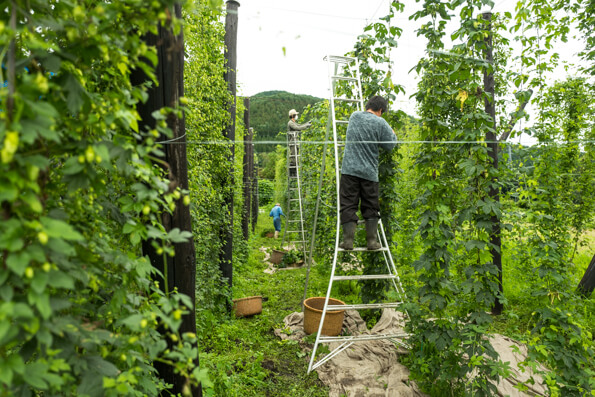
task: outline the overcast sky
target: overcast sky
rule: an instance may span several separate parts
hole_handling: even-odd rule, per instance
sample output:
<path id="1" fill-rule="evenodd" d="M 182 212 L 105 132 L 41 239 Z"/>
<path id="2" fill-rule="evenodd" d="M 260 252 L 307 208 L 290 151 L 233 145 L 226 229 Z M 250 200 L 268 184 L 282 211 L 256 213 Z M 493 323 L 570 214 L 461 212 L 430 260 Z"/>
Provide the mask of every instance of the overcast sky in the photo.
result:
<path id="1" fill-rule="evenodd" d="M 239 0 L 238 18 L 237 73 L 238 95 L 250 96 L 263 91 L 280 90 L 298 94 L 306 94 L 324 98 L 329 97 L 327 67 L 323 59 L 326 54 L 342 55 L 351 50 L 366 25 L 388 14 L 390 0 Z M 405 86 L 406 94 L 399 96 L 394 106 L 415 116 L 415 102 L 408 97 L 416 91 L 417 77 L 415 71 L 410 71 L 425 54 L 426 39 L 417 37 L 416 33 L 421 21 L 409 21 L 408 17 L 420 6 L 415 0 L 406 0 L 405 12 L 394 17 L 391 23 L 403 29 L 398 48 L 391 49 L 394 82 Z M 577 59 L 576 54 L 580 49 L 582 43 L 571 43 L 559 47 L 563 57 Z M 494 12 L 513 11 L 517 0 L 495 0 Z M 563 78 L 563 71 L 555 78 Z"/>
<path id="2" fill-rule="evenodd" d="M 282 90 L 298 94 L 306 94 L 324 98 L 328 97 L 328 85 L 327 66 L 323 59 L 326 54 L 342 55 L 351 50 L 367 24 L 387 14 L 389 9 L 389 0 L 301 0 L 297 1 L 275 0 L 240 0 L 238 34 L 238 65 L 237 76 L 239 94 L 249 96 L 262 91 L 275 90 Z M 391 58 L 395 60 L 394 70 L 395 82 L 406 85 L 412 94 L 415 86 L 414 75 L 409 76 L 408 72 L 423 54 L 425 47 L 422 40 L 415 39 L 415 23 L 410 22 L 403 16 L 393 22 L 404 29 L 401 48 L 391 50 Z"/>

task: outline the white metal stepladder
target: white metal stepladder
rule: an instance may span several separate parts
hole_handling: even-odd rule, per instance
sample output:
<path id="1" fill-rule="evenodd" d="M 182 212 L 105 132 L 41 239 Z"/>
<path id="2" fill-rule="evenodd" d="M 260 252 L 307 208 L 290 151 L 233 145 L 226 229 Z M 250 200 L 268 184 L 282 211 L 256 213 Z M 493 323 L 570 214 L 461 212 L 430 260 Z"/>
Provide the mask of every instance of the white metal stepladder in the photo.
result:
<path id="1" fill-rule="evenodd" d="M 287 136 L 287 192 L 286 219 L 282 242 L 282 246 L 287 242 L 293 242 L 303 255 L 305 262 L 306 248 L 306 243 L 304 227 L 303 207 L 301 190 L 300 171 L 300 143 L 298 131 L 288 131 Z"/>
<path id="2" fill-rule="evenodd" d="M 396 308 L 403 303 L 406 297 L 393 260 L 381 219 L 378 223 L 378 239 L 382 248 L 373 251 L 363 247 L 356 247 L 348 252 L 358 253 L 363 252 L 373 252 L 383 256 L 387 272 L 382 274 L 350 275 L 337 275 L 337 259 L 340 252 L 347 251 L 339 247 L 340 217 L 339 201 L 340 167 L 340 153 L 339 148 L 345 148 L 345 136 L 340 133 L 338 126 L 346 126 L 349 122 L 344 119 L 337 119 L 336 104 L 343 102 L 356 105 L 358 111 L 364 111 L 358 58 L 328 55 L 324 58 L 328 65 L 330 89 L 329 116 L 329 126 L 332 125 L 336 182 L 336 200 L 337 206 L 336 215 L 337 219 L 335 244 L 330 278 L 319 326 L 308 369 L 308 373 L 315 369 L 346 349 L 354 343 L 361 341 L 387 339 L 399 345 L 406 347 L 402 340 L 407 337 L 407 333 L 348 335 L 350 336 L 326 336 L 321 333 L 327 312 L 335 310 L 348 310 Z M 390 281 L 397 294 L 397 301 L 389 302 L 361 304 L 330 305 L 329 300 L 334 281 L 363 280 L 382 280 Z M 315 364 L 316 353 L 320 343 L 339 342 L 341 343 Z M 342 81 L 348 88 L 345 93 L 338 96 L 337 81 Z M 315 237 L 313 231 L 311 252 Z M 327 142 L 330 128 L 327 128 Z M 309 266 L 306 282 L 306 290 L 309 271 Z M 314 231 L 316 224 L 316 219 L 314 223 Z"/>

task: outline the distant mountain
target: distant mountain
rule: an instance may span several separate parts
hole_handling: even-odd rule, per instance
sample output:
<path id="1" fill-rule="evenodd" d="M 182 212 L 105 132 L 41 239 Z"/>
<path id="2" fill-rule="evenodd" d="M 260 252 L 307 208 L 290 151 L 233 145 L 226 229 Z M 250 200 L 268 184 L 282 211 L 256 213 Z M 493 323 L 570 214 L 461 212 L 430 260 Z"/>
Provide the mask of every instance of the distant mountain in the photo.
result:
<path id="1" fill-rule="evenodd" d="M 293 94 L 285 91 L 265 91 L 250 97 L 250 125 L 257 134 L 255 140 L 259 141 L 280 140 L 286 140 L 277 136 L 279 132 L 286 132 L 289 119 L 288 114 L 289 110 L 294 109 L 301 114 L 307 105 L 317 103 L 323 99 L 314 96 Z M 268 151 L 275 149 L 271 146 L 262 146 L 258 145 L 258 151 Z M 304 122 L 307 120 L 302 120 L 298 119 L 298 122 Z"/>

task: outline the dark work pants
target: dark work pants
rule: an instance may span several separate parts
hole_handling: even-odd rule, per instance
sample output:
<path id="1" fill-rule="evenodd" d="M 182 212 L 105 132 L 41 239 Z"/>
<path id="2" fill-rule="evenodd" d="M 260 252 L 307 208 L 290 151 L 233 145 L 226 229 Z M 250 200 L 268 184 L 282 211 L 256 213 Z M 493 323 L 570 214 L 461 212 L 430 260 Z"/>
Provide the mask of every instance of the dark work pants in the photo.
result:
<path id="1" fill-rule="evenodd" d="M 340 210 L 341 224 L 352 222 L 357 222 L 359 218 L 356 213 L 359 205 L 361 212 L 364 219 L 374 219 L 380 217 L 379 210 L 379 183 L 360 178 L 355 176 L 347 175 L 341 175 L 340 186 Z"/>

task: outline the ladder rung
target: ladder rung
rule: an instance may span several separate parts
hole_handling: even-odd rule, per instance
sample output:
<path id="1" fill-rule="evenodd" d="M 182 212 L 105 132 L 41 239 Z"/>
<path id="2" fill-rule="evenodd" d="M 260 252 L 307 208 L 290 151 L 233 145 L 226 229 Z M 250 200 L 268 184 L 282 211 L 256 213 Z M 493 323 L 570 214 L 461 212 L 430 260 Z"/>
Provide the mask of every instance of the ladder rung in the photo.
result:
<path id="1" fill-rule="evenodd" d="M 408 338 L 410 334 L 404 333 L 397 333 L 393 334 L 369 334 L 346 336 L 325 336 L 321 335 L 319 339 L 320 342 L 350 341 L 356 342 L 359 341 L 373 340 L 390 339 L 401 339 Z"/>
<path id="2" fill-rule="evenodd" d="M 336 75 L 333 75 L 332 78 L 337 80 L 354 81 L 358 81 L 358 79 L 353 77 L 349 77 Z"/>
<path id="3" fill-rule="evenodd" d="M 333 280 L 363 280 L 384 279 L 395 279 L 398 277 L 397 276 L 390 274 L 380 274 L 378 275 L 357 275 L 339 276 L 335 276 L 334 275 Z"/>
<path id="4" fill-rule="evenodd" d="M 334 305 L 327 305 L 327 311 L 334 310 L 349 310 L 372 309 L 391 308 L 395 308 L 403 304 L 400 302 L 393 302 L 389 303 L 380 303 L 360 304 L 356 304 Z"/>
<path id="5" fill-rule="evenodd" d="M 334 97 L 333 100 L 336 101 L 353 102 L 353 103 L 357 102 L 361 102 L 361 100 L 359 99 L 346 98 Z"/>
<path id="6" fill-rule="evenodd" d="M 347 120 L 335 120 L 335 123 L 340 124 L 347 124 L 350 122 Z"/>
<path id="7" fill-rule="evenodd" d="M 366 248 L 368 247 L 355 247 L 351 250 L 346 250 L 340 247 L 337 249 L 340 253 L 340 251 L 351 252 L 355 251 L 360 252 L 375 252 L 388 251 L 388 248 L 384 247 L 379 248 L 381 249 L 374 250 L 370 250 Z"/>
<path id="8" fill-rule="evenodd" d="M 329 55 L 328 55 L 323 58 L 325 61 L 329 60 L 327 61 L 338 63 L 349 63 L 353 62 L 357 59 L 356 58 L 343 56 Z"/>

